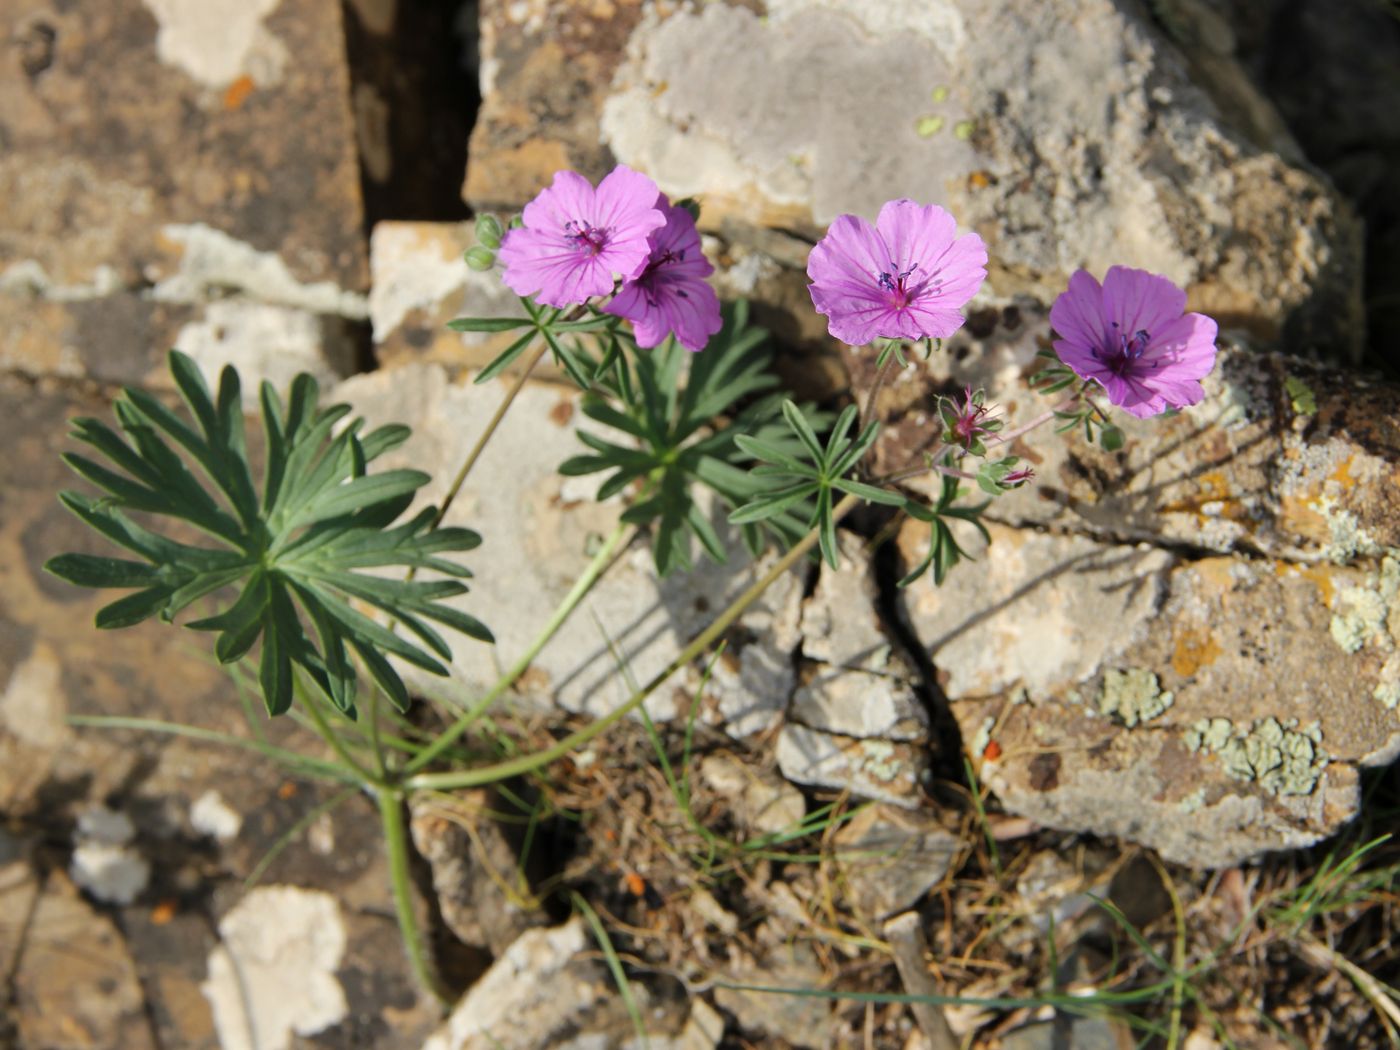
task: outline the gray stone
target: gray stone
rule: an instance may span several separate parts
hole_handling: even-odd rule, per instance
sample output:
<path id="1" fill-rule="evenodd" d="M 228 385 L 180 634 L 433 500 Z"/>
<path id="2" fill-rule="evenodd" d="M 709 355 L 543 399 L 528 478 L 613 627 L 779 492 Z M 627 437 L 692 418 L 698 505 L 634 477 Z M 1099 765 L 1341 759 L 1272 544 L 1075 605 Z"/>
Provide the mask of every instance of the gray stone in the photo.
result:
<path id="1" fill-rule="evenodd" d="M 801 623 L 803 657 L 818 664 L 808 669 L 793 698 L 788 718 L 815 730 L 853 737 L 919 741 L 927 737 L 928 713 L 913 684 L 914 674 L 885 632 L 876 610 L 877 594 L 871 561 L 862 538 L 846 532 L 839 537 L 841 560 L 838 570 L 823 563 L 815 592 L 804 602 Z"/>
<path id="2" fill-rule="evenodd" d="M 1386 568 L 1343 567 L 1224 556 L 1177 564 L 1165 552 L 995 526 L 992 545 L 976 566 L 959 566 L 940 589 L 925 578 L 904 593 L 911 624 L 929 648 L 962 733 L 981 760 L 981 775 L 1012 812 L 1047 826 L 1121 836 L 1152 846 L 1172 861 L 1206 867 L 1238 863 L 1266 851 L 1307 845 L 1335 831 L 1358 812 L 1357 769 L 1391 761 L 1400 750 L 1400 716 L 1383 701 L 1396 642 L 1386 620 L 1366 626 L 1356 649 L 1339 644 L 1332 627 L 1338 611 L 1356 610 L 1355 592 L 1385 591 Z M 909 524 L 899 540 L 906 559 L 920 558 L 927 528 Z"/>
<path id="3" fill-rule="evenodd" d="M 944 877 L 962 845 L 961 840 L 924 813 L 875 803 L 863 808 L 835 834 L 836 856 L 850 899 L 865 917 L 878 921 L 917 905 L 920 899 Z"/>
<path id="4" fill-rule="evenodd" d="M 876 739 L 855 739 L 818 731 L 790 722 L 779 732 L 776 755 L 782 774 L 794 782 L 839 790 L 849 790 L 859 797 L 880 800 L 907 807 L 917 806 L 921 780 L 929 766 L 926 748 L 908 743 Z"/>
<path id="5" fill-rule="evenodd" d="M 801 793 L 780 778 L 754 766 L 729 753 L 718 752 L 705 755 L 698 764 L 699 776 L 710 790 L 724 797 L 733 810 L 735 818 L 742 828 L 752 835 L 774 835 L 799 825 L 806 814 L 806 803 Z"/>
<path id="6" fill-rule="evenodd" d="M 827 1046 L 832 1026 L 831 1004 L 820 998 L 786 995 L 719 986 L 714 992 L 716 1004 L 734 1016 L 739 1028 L 754 1035 L 779 1037 L 796 1047 L 816 1049 Z M 762 959 L 742 960 L 727 976 L 728 982 L 738 985 L 808 989 L 821 987 L 825 979 L 823 968 L 811 946 L 803 941 L 775 944 Z"/>

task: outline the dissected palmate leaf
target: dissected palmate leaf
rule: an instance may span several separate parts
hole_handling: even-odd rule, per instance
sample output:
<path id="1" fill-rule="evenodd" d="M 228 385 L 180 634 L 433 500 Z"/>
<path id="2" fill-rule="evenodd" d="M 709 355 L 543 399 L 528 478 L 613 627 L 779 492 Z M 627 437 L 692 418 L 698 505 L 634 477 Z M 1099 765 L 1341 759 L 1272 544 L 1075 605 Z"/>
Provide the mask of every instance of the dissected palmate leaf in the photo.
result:
<path id="1" fill-rule="evenodd" d="M 617 494 L 636 482 L 647 483 L 643 496 L 624 514 L 627 521 L 653 529 L 653 558 L 661 575 L 690 568 L 693 540 L 708 558 L 723 562 L 727 551 L 719 531 L 696 500 L 700 489 L 710 489 L 726 512 L 740 506 L 762 489 L 745 468 L 754 458 L 739 442 L 746 437 L 788 448 L 792 438 L 781 417 L 782 398 L 768 393 L 777 385 L 764 329 L 749 326 L 746 303 L 724 307 L 724 326 L 700 353 L 690 353 L 671 340 L 653 349 L 638 349 L 629 336 L 613 329 L 597 335 L 601 354 L 594 356 L 578 343 L 570 350 L 579 367 L 593 377 L 593 392 L 584 399 L 583 411 L 590 419 L 617 432 L 605 438 L 581 429 L 578 435 L 590 451 L 566 461 L 559 470 L 570 476 L 610 471 L 597 492 L 601 500 Z M 770 535 L 789 545 L 805 532 L 806 505 L 794 505 L 790 510 L 740 525 L 746 547 L 757 555 Z M 817 426 L 825 417 L 804 407 Z"/>
<path id="2" fill-rule="evenodd" d="M 75 472 L 105 491 L 99 499 L 68 491 L 60 500 L 91 527 L 145 561 L 67 554 L 49 560 L 46 570 L 79 586 L 136 589 L 98 612 L 99 628 L 126 627 L 156 615 L 167 621 L 195 601 L 233 584 L 240 593 L 221 613 L 187 623 L 193 629 L 216 632 L 215 654 L 224 663 L 242 658 L 260 643 L 259 676 L 271 715 L 289 709 L 298 667 L 340 710 L 354 715 L 356 674 L 348 654 L 358 654 L 370 676 L 398 707 L 406 708 L 409 694 L 385 653 L 436 674 L 446 674 L 450 648 L 429 620 L 489 643 L 493 638 L 484 624 L 443 601 L 465 592 L 468 570 L 444 555 L 478 546 L 481 538 L 468 528 L 433 528 L 433 507 L 395 525 L 428 476 L 412 469 L 367 473 L 368 464 L 409 437 L 409 428 L 392 424 L 363 435 L 361 419 L 338 428 L 349 406 L 320 406 L 318 383 L 307 374 L 296 377 L 285 403 L 268 383 L 259 390 L 267 449 L 261 487 L 248 461 L 238 373 L 227 367 L 213 396 L 196 365 L 186 355 L 171 351 L 170 370 L 194 425 L 146 392 L 126 389 L 113 406 L 120 432 L 92 419 L 75 419 L 73 434 L 107 462 L 72 454 L 64 458 Z M 133 519 L 131 513 L 193 525 L 217 542 L 212 548 L 176 541 Z M 363 572 L 369 570 L 432 570 L 447 579 L 414 581 Z M 415 636 L 412 642 L 353 607 L 357 604 L 377 609 Z"/>
<path id="3" fill-rule="evenodd" d="M 959 545 L 950 527 L 950 521 L 963 521 L 973 526 L 989 544 L 992 536 L 979 518 L 992 501 L 988 500 L 978 504 L 961 506 L 956 504 L 962 490 L 960 482 L 956 476 L 943 475 L 939 499 L 931 508 L 911 499 L 905 503 L 905 509 L 911 517 L 930 525 L 931 532 L 928 552 L 922 561 L 911 569 L 897 584 L 901 588 L 909 586 L 931 570 L 936 585 L 942 585 L 950 569 L 961 560 L 971 560 L 971 556 Z"/>
<path id="4" fill-rule="evenodd" d="M 858 409 L 852 404 L 839 414 L 824 445 L 807 415 L 791 401 L 784 401 L 780 411 L 789 436 L 786 445 L 772 439 L 744 436 L 735 438 L 740 448 L 762 463 L 749 473 L 758 483 L 745 501 L 730 516 L 730 523 L 748 526 L 794 512 L 794 508 L 802 507 L 801 532 L 817 527 L 820 553 L 832 568 L 838 567 L 839 553 L 836 537 L 834 490 L 882 505 L 901 506 L 906 502 L 902 494 L 849 477 L 878 437 L 878 425 L 872 422 L 852 438 L 851 432 L 858 419 Z"/>

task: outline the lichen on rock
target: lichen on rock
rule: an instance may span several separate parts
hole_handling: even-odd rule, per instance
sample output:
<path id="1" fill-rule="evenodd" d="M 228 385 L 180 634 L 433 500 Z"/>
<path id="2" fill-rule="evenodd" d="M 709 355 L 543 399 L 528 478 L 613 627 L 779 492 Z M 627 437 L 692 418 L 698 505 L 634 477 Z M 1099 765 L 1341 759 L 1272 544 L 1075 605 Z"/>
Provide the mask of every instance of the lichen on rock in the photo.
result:
<path id="1" fill-rule="evenodd" d="M 1254 721 L 1246 732 L 1228 719 L 1217 717 L 1196 721 L 1184 735 L 1184 744 L 1192 752 L 1204 751 L 1219 756 L 1226 774 L 1237 780 L 1257 783 L 1268 795 L 1279 796 L 1312 794 L 1328 762 L 1328 755 L 1321 745 L 1321 728 L 1316 722 L 1300 729 L 1295 718 L 1283 721 L 1270 717 Z"/>
<path id="2" fill-rule="evenodd" d="M 1102 714 L 1118 716 L 1129 729 L 1162 714 L 1174 703 L 1174 693 L 1161 690 L 1157 674 L 1145 668 L 1133 668 L 1125 671 L 1109 669 L 1105 674 L 1098 701 L 1098 708 Z"/>

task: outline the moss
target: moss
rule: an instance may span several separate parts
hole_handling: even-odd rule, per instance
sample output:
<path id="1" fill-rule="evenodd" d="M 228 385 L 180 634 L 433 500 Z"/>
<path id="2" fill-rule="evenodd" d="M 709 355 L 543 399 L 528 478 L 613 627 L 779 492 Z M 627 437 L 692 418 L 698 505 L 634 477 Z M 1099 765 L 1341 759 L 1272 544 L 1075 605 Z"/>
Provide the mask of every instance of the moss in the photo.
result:
<path id="1" fill-rule="evenodd" d="M 1222 718 L 1203 719 L 1194 724 L 1184 735 L 1184 744 L 1193 752 L 1205 751 L 1219 758 L 1227 775 L 1238 780 L 1257 783 L 1266 793 L 1276 796 L 1311 794 L 1329 760 L 1321 745 L 1321 732 L 1317 722 L 1300 730 L 1295 719 L 1282 722 L 1275 718 L 1269 717 L 1253 722 L 1247 731 Z"/>
<path id="2" fill-rule="evenodd" d="M 1290 376 L 1285 379 L 1285 389 L 1290 401 L 1291 406 L 1295 414 L 1307 416 L 1315 415 L 1317 411 L 1317 405 L 1314 391 L 1302 380 L 1294 376 Z"/>
<path id="3" fill-rule="evenodd" d="M 1125 671 L 1109 670 L 1105 674 L 1099 698 L 1099 710 L 1106 715 L 1116 715 L 1129 729 L 1160 715 L 1172 705 L 1175 696 L 1169 691 L 1162 691 L 1156 674 L 1146 669 L 1135 668 Z"/>

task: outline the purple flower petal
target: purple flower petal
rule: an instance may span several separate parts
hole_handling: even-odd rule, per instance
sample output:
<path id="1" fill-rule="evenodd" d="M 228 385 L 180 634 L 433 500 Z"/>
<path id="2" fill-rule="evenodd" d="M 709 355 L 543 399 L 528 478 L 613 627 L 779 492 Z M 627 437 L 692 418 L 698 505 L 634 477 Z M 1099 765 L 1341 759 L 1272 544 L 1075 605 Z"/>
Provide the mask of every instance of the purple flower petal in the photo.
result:
<path id="1" fill-rule="evenodd" d="M 986 249 L 975 233 L 956 238 L 956 223 L 945 210 L 902 199 L 885 203 L 874 226 L 858 216 L 840 215 L 810 254 L 807 268 L 812 284 L 808 287 L 816 310 L 827 317 L 830 334 L 843 342 L 856 346 L 880 337 L 910 340 L 947 337 L 963 324 L 959 311 L 976 292 L 985 277 Z"/>
<path id="2" fill-rule="evenodd" d="M 1217 325 L 1212 319 L 1197 313 L 1183 314 L 1186 294 L 1163 277 L 1127 267 L 1111 267 L 1101 285 L 1085 271 L 1077 271 L 1050 310 L 1050 322 L 1060 337 L 1052 344 L 1061 361 L 1079 377 L 1102 385 L 1110 402 L 1141 419 L 1168 409 L 1198 404 L 1205 394 L 1199 381 L 1215 364 Z"/>
<path id="3" fill-rule="evenodd" d="M 497 256 L 504 267 L 503 281 L 519 295 L 535 297 L 539 303 L 559 307 L 581 303 L 611 291 L 615 277 L 630 278 L 646 266 L 650 250 L 648 234 L 666 220 L 656 206 L 659 193 L 653 181 L 621 165 L 606 177 L 596 190 L 577 172 L 557 171 L 550 186 L 537 195 L 523 210 L 524 227 L 508 231 Z"/>

